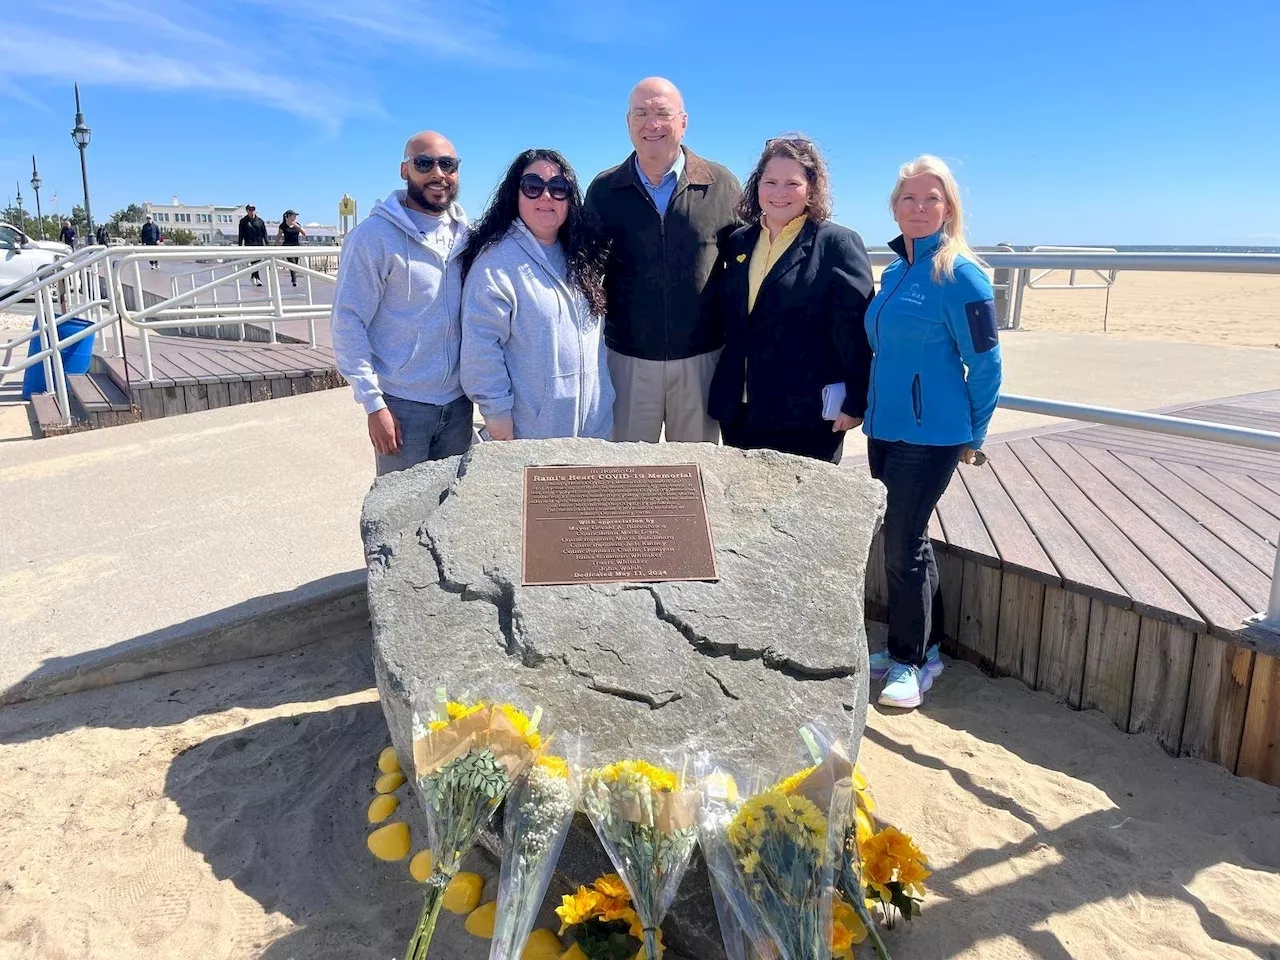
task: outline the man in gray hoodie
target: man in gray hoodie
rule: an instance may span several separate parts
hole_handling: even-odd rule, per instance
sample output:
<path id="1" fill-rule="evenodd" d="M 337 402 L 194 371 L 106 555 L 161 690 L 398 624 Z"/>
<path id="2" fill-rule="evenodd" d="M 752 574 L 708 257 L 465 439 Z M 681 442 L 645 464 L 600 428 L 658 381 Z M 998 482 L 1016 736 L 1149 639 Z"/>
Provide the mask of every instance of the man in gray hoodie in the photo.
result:
<path id="1" fill-rule="evenodd" d="M 351 383 L 357 401 L 365 411 L 379 475 L 463 453 L 471 443 L 473 406 L 463 392 L 459 379 L 461 278 L 458 260 L 468 233 L 465 216 L 457 201 L 459 160 L 452 144 L 438 133 L 427 131 L 408 139 L 399 172 L 407 187 L 374 206 L 369 217 L 345 237 L 336 285 L 331 324 L 338 371 Z"/>

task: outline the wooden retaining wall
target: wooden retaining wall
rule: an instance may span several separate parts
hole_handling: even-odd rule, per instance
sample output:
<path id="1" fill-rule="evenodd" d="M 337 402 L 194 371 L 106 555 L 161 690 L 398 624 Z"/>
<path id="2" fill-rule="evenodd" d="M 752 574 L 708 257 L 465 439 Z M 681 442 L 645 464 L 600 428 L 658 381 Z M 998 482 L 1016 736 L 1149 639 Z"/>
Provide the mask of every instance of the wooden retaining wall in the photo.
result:
<path id="1" fill-rule="evenodd" d="M 1196 757 L 1221 765 L 1239 775 L 1280 786 L 1280 650 L 1180 627 L 1170 619 L 1143 614 L 1119 597 L 1093 596 L 1002 568 L 999 560 L 964 555 L 935 540 L 941 583 L 947 654 L 971 661 L 993 675 L 1015 677 L 1033 689 L 1049 692 L 1074 709 L 1098 709 L 1123 731 L 1152 735 L 1170 755 Z M 885 619 L 887 603 L 882 544 L 878 533 L 871 547 L 867 577 L 867 615 L 873 619 Z"/>

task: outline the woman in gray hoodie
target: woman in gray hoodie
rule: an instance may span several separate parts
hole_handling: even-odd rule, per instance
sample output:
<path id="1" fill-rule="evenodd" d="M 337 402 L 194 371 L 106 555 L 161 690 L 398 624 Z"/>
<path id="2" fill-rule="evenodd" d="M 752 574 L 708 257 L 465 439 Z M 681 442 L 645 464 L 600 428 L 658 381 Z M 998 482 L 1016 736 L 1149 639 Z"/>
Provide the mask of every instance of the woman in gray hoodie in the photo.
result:
<path id="1" fill-rule="evenodd" d="M 462 312 L 461 379 L 463 390 L 476 404 L 485 420 L 487 435 L 496 440 L 568 437 L 612 438 L 614 396 L 601 336 L 605 300 L 603 278 L 608 245 L 584 209 L 576 175 L 564 157 L 554 150 L 538 149 L 523 151 L 510 166 L 479 223 L 472 230 L 460 258 L 464 277 Z"/>

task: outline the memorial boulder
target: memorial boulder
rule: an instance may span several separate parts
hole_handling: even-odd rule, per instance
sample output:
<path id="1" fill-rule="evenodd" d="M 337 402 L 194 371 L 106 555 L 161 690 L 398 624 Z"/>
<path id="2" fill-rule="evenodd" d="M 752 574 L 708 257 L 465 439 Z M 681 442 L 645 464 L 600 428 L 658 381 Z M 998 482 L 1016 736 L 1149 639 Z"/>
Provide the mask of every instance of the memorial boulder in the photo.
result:
<path id="1" fill-rule="evenodd" d="M 544 729 L 582 731 L 599 757 L 617 759 L 653 748 L 705 745 L 732 761 L 767 763 L 795 752 L 797 725 L 818 713 L 840 716 L 851 743 L 862 737 L 868 697 L 867 650 L 863 613 L 865 569 L 870 542 L 884 507 L 884 488 L 861 471 L 768 451 L 747 452 L 705 444 L 613 444 L 589 439 L 480 444 L 462 456 L 379 478 L 365 500 L 363 525 L 378 688 L 398 755 L 410 757 L 410 699 L 425 686 L 461 691 L 498 679 L 545 711 Z M 698 958 L 723 957 L 704 872 L 693 868 L 665 925 L 673 949 Z M 573 465 L 580 491 L 543 493 L 531 517 L 560 516 L 541 550 L 558 554 L 537 576 L 569 583 L 526 585 L 526 487 L 535 467 Z M 610 868 L 589 826 L 579 816 L 558 869 L 569 883 L 587 883 Z M 710 533 L 713 569 L 684 542 Z M 702 507 L 688 495 L 688 484 L 701 481 L 706 523 L 685 522 Z M 663 580 L 673 569 L 716 580 Z"/>

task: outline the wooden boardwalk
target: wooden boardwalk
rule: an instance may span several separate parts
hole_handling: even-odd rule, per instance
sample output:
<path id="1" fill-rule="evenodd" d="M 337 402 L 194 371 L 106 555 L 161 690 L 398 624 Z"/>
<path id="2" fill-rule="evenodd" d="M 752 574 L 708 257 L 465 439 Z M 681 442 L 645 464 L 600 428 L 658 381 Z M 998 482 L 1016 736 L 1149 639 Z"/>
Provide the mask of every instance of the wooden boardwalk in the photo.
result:
<path id="1" fill-rule="evenodd" d="M 63 426 L 49 394 L 33 398 L 43 432 L 47 435 L 103 427 L 328 389 L 343 385 L 331 348 L 322 345 L 313 349 L 305 344 L 241 342 L 196 337 L 152 335 L 150 339 L 153 378 L 145 380 L 141 363 L 141 342 L 135 337 L 126 337 L 124 359 L 100 352 L 95 353 L 90 374 L 68 377 L 68 384 L 78 418 L 69 430 Z"/>
<path id="2" fill-rule="evenodd" d="M 993 438 L 987 445 L 988 466 L 959 468 L 930 522 L 942 576 L 945 631 L 954 653 L 1058 696 L 1074 707 L 1099 709 L 1124 730 L 1153 734 L 1169 752 L 1205 758 L 1248 776 L 1280 785 L 1280 639 L 1245 630 L 1245 618 L 1266 608 L 1280 529 L 1280 454 L 1104 426 L 1072 425 Z M 1178 416 L 1280 432 L 1280 391 L 1180 407 Z M 868 610 L 883 615 L 886 598 L 881 549 L 876 543 L 868 576 Z"/>

